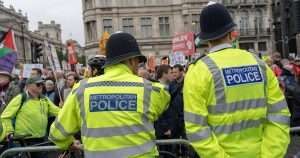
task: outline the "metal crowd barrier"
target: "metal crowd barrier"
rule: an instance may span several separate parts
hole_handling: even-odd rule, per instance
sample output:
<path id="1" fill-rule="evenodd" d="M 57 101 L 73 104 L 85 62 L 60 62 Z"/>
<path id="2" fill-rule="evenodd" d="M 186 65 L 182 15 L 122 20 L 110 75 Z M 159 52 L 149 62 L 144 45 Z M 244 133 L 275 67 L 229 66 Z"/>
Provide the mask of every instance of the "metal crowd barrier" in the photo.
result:
<path id="1" fill-rule="evenodd" d="M 5 157 L 9 156 L 13 154 L 22 153 L 41 152 L 48 152 L 57 151 L 61 151 L 61 149 L 60 149 L 56 146 L 34 146 L 30 147 L 17 147 L 8 149 L 3 152 L 0 156 L 0 158 L 7 158 Z"/>
<path id="2" fill-rule="evenodd" d="M 52 152 L 63 151 L 56 146 L 31 146 L 29 147 L 17 147 L 8 149 L 3 152 L 0 156 L 0 158 L 5 158 L 13 154 L 22 153 L 42 152 Z M 189 141 L 182 139 L 169 139 L 167 140 L 157 140 L 155 141 L 157 145 L 162 145 L 179 144 L 189 146 L 191 146 L 190 145 Z"/>
<path id="3" fill-rule="evenodd" d="M 5 158 L 10 155 L 13 154 L 22 153 L 41 152 L 55 152 L 62 151 L 62 150 L 55 146 L 33 146 L 29 147 L 17 147 L 6 150 L 0 155 L 0 158 Z M 182 139 L 167 139 L 165 140 L 157 140 L 155 141 L 157 145 L 179 145 L 190 146 L 190 142 L 188 140 Z M 300 127 L 294 127 L 290 129 L 291 133 L 300 132 Z M 300 158 L 300 153 L 295 153 L 297 154 L 294 154 L 293 158 Z M 298 154 L 299 156 L 299 157 L 297 156 Z"/>
<path id="4" fill-rule="evenodd" d="M 300 132 L 300 126 L 298 127 L 292 127 L 290 130 L 291 133 L 298 132 Z"/>

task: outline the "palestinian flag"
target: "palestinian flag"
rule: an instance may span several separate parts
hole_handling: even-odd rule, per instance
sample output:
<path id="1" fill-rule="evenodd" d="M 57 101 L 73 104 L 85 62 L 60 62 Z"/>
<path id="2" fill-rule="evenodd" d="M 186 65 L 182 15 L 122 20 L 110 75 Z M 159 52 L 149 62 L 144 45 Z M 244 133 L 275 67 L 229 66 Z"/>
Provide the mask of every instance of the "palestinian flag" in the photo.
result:
<path id="1" fill-rule="evenodd" d="M 0 31 L 0 42 L 2 47 L 9 48 L 15 51 L 17 51 L 17 49 L 14 36 L 14 32 L 13 32 L 12 28 L 9 28 L 8 31 L 4 32 L 5 31 Z"/>

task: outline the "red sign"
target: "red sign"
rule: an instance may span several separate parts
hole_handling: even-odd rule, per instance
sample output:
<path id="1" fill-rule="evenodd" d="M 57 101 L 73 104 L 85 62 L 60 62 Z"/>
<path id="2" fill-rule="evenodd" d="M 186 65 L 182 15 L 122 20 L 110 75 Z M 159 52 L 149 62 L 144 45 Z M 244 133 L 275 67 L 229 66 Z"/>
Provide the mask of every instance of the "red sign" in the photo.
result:
<path id="1" fill-rule="evenodd" d="M 71 43 L 66 44 L 69 46 L 67 46 L 68 56 L 68 63 L 71 64 L 77 64 L 77 59 L 75 49 L 74 44 L 70 42 Z"/>
<path id="2" fill-rule="evenodd" d="M 185 33 L 176 35 L 175 36 L 172 40 L 172 49 L 173 53 L 177 52 L 181 52 L 183 53 L 187 56 L 189 56 L 195 53 L 194 35 L 194 33 L 192 32 L 187 32 L 189 33 Z"/>

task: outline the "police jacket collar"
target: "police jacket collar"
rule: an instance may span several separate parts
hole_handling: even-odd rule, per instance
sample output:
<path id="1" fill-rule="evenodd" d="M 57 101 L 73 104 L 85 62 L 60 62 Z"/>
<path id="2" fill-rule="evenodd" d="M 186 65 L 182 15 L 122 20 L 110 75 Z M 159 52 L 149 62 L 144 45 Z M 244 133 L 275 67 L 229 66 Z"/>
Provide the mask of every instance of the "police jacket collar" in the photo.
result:
<path id="1" fill-rule="evenodd" d="M 133 74 L 133 73 L 129 68 L 129 67 L 124 64 L 117 64 L 115 65 L 109 66 L 105 68 L 105 75 L 113 76 L 126 73 Z"/>
<path id="2" fill-rule="evenodd" d="M 220 44 L 213 47 L 209 49 L 209 53 L 217 52 L 218 51 L 228 48 L 232 48 L 232 45 L 228 43 L 222 43 L 224 44 Z"/>

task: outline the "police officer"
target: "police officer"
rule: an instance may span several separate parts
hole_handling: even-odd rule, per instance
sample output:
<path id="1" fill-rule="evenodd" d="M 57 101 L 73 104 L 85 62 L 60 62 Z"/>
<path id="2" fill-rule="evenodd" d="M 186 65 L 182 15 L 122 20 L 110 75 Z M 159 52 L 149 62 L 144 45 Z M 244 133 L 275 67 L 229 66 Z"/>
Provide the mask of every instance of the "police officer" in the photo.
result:
<path id="1" fill-rule="evenodd" d="M 103 55 L 97 55 L 93 57 L 88 60 L 88 67 L 89 75 L 87 76 L 92 77 L 94 77 L 104 74 L 104 69 L 102 67 L 104 66 L 106 59 L 107 58 Z"/>
<path id="2" fill-rule="evenodd" d="M 215 3 L 209 5 L 203 9 L 200 18 L 200 23 L 201 31 L 199 36 L 202 41 L 207 41 L 209 48 L 209 54 L 199 59 L 190 66 L 184 82 L 184 113 L 187 136 L 195 149 L 201 158 L 222 158 L 226 157 L 235 158 L 275 158 L 284 157 L 290 140 L 289 131 L 289 122 L 290 114 L 284 97 L 279 87 L 278 82 L 271 69 L 255 55 L 244 50 L 232 48 L 232 32 L 236 26 L 225 7 L 223 5 Z"/>
<path id="3" fill-rule="evenodd" d="M 86 158 L 116 158 L 139 157 L 154 157 L 158 155 L 155 147 L 153 123 L 168 106 L 171 97 L 161 84 L 152 82 L 137 76 L 137 70 L 140 62 L 145 62 L 146 58 L 141 53 L 135 38 L 129 34 L 120 32 L 111 35 L 108 40 L 106 49 L 107 55 L 107 60 L 104 66 L 105 70 L 105 74 L 94 78 L 85 79 L 81 81 L 79 87 L 75 89 L 68 97 L 60 114 L 55 122 L 52 126 L 50 132 L 49 139 L 62 149 L 67 149 L 72 143 L 74 139 L 72 134 L 80 130 L 84 148 L 84 154 Z"/>

